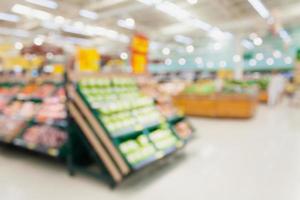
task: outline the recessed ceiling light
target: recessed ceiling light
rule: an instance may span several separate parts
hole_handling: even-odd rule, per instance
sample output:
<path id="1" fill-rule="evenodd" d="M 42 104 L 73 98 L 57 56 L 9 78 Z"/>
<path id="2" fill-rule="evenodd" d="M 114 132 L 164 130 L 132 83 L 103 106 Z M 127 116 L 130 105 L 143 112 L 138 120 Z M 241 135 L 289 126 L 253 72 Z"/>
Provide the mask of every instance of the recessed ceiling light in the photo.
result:
<path id="1" fill-rule="evenodd" d="M 253 41 L 253 43 L 257 46 L 263 45 L 262 44 L 263 42 L 262 38 L 258 37 L 256 37 Z"/>
<path id="2" fill-rule="evenodd" d="M 292 64 L 293 61 L 291 57 L 285 57 L 284 60 L 285 63 L 288 64 Z"/>
<path id="3" fill-rule="evenodd" d="M 195 59 L 195 63 L 199 65 L 203 64 L 203 61 L 201 57 L 196 57 Z"/>
<path id="4" fill-rule="evenodd" d="M 194 46 L 190 45 L 189 44 L 186 48 L 186 50 L 188 53 L 192 53 L 194 50 Z"/>
<path id="5" fill-rule="evenodd" d="M 257 53 L 255 57 L 256 59 L 256 60 L 260 61 L 264 59 L 264 57 L 263 53 Z"/>
<path id="6" fill-rule="evenodd" d="M 241 56 L 239 55 L 234 55 L 233 57 L 233 61 L 236 63 L 241 61 Z"/>
<path id="7" fill-rule="evenodd" d="M 184 58 L 180 58 L 178 61 L 179 66 L 180 65 L 182 65 L 186 64 L 186 60 Z"/>
<path id="8" fill-rule="evenodd" d="M 123 60 L 127 60 L 128 58 L 128 54 L 126 52 L 122 52 L 120 55 L 120 58 Z"/>
<path id="9" fill-rule="evenodd" d="M 267 65 L 269 65 L 269 66 L 274 64 L 274 59 L 272 58 L 268 58 L 266 61 Z"/>
<path id="10" fill-rule="evenodd" d="M 165 63 L 164 61 L 165 65 L 171 65 L 172 64 L 172 60 L 169 58 L 165 59 Z"/>
<path id="11" fill-rule="evenodd" d="M 169 55 L 170 53 L 170 49 L 166 47 L 167 48 L 163 48 L 162 51 L 162 53 L 165 55 Z"/>
<path id="12" fill-rule="evenodd" d="M 14 49 L 21 50 L 23 48 L 23 44 L 20 42 L 16 42 L 14 46 L 16 48 Z"/>
<path id="13" fill-rule="evenodd" d="M 282 54 L 279 50 L 275 50 L 273 53 L 274 58 L 281 58 Z"/>
<path id="14" fill-rule="evenodd" d="M 227 65 L 226 61 L 223 60 L 222 62 L 221 60 L 219 64 L 221 68 L 225 68 Z"/>

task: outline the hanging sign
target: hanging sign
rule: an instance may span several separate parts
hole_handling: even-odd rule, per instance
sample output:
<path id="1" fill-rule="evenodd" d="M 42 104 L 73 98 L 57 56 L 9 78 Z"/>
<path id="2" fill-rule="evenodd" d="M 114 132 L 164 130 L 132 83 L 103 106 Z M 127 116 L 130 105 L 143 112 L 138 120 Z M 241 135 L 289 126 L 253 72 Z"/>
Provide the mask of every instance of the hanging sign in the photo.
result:
<path id="1" fill-rule="evenodd" d="M 133 73 L 138 74 L 142 74 L 147 72 L 148 56 L 149 39 L 144 36 L 140 35 L 135 35 L 132 40 L 131 47 L 131 61 L 132 69 Z"/>
<path id="2" fill-rule="evenodd" d="M 96 49 L 92 48 L 78 48 L 77 50 L 77 54 L 78 68 L 80 72 L 98 72 L 100 68 L 99 67 L 100 56 Z"/>

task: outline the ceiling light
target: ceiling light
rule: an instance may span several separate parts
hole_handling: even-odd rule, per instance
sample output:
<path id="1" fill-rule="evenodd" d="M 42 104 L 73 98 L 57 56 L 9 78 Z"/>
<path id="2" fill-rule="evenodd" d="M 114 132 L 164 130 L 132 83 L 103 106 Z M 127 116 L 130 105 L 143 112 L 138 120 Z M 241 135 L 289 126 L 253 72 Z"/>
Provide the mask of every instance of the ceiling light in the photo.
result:
<path id="1" fill-rule="evenodd" d="M 270 17 L 270 14 L 268 10 L 260 0 L 248 0 L 248 1 L 252 6 L 259 14 L 262 17 L 266 19 Z"/>
<path id="2" fill-rule="evenodd" d="M 242 45 L 247 49 L 253 49 L 254 47 L 253 43 L 246 39 L 245 38 L 242 42 Z"/>
<path id="3" fill-rule="evenodd" d="M 221 43 L 215 43 L 213 47 L 215 51 L 216 50 L 220 50 L 222 46 Z"/>
<path id="4" fill-rule="evenodd" d="M 157 9 L 169 15 L 178 19 L 179 20 L 184 20 L 189 18 L 190 17 L 190 13 L 187 11 L 183 9 L 177 5 L 171 2 L 167 1 L 163 1 L 160 3 L 156 4 L 156 9 Z"/>
<path id="5" fill-rule="evenodd" d="M 216 40 L 221 40 L 228 39 L 232 38 L 232 34 L 228 32 L 224 32 L 219 29 L 220 28 L 215 27 L 210 30 L 209 31 L 209 37 L 210 37 Z"/>
<path id="6" fill-rule="evenodd" d="M 194 41 L 190 38 L 182 35 L 176 35 L 174 38 L 175 41 L 179 43 L 186 44 L 188 45 L 192 43 Z"/>
<path id="7" fill-rule="evenodd" d="M 233 56 L 233 60 L 236 64 L 237 63 L 241 61 L 241 56 L 239 55 L 235 55 Z"/>
<path id="8" fill-rule="evenodd" d="M 256 46 L 258 46 L 262 45 L 263 41 L 262 38 L 258 37 L 254 39 L 253 42 Z"/>
<path id="9" fill-rule="evenodd" d="M 135 20 L 132 18 L 127 18 L 125 19 L 121 19 L 117 21 L 118 26 L 129 29 L 134 29 L 135 27 Z"/>
<path id="10" fill-rule="evenodd" d="M 250 39 L 253 40 L 258 37 L 257 33 L 251 33 L 249 36 Z"/>
<path id="11" fill-rule="evenodd" d="M 180 58 L 178 61 L 179 66 L 180 65 L 184 65 L 186 62 L 187 61 L 183 58 Z"/>
<path id="12" fill-rule="evenodd" d="M 194 52 L 194 46 L 190 45 L 189 44 L 186 48 L 186 50 L 189 54 L 190 53 Z"/>
<path id="13" fill-rule="evenodd" d="M 221 68 L 226 68 L 227 64 L 226 61 L 222 60 L 224 61 L 220 61 L 219 64 Z"/>
<path id="14" fill-rule="evenodd" d="M 16 42 L 14 45 L 15 49 L 20 50 L 23 48 L 23 44 L 20 42 Z"/>
<path id="15" fill-rule="evenodd" d="M 266 61 L 267 65 L 269 65 L 269 66 L 274 64 L 274 59 L 272 58 L 268 58 Z"/>
<path id="16" fill-rule="evenodd" d="M 254 59 L 251 59 L 249 62 L 250 67 L 251 66 L 255 66 L 257 63 L 258 62 Z"/>
<path id="17" fill-rule="evenodd" d="M 42 20 L 47 20 L 51 19 L 52 15 L 49 13 L 41 10 L 30 8 L 32 7 L 25 6 L 20 4 L 16 4 L 12 7 L 12 11 L 15 13 L 20 14 L 25 16 L 34 18 Z"/>
<path id="18" fill-rule="evenodd" d="M 56 16 L 54 19 L 55 23 L 59 24 L 63 24 L 65 22 L 65 18 L 61 16 Z"/>
<path id="19" fill-rule="evenodd" d="M 58 6 L 58 5 L 55 1 L 49 0 L 26 0 L 27 2 L 37 5 L 48 8 L 52 9 L 56 9 Z"/>
<path id="20" fill-rule="evenodd" d="M 187 0 L 188 3 L 192 5 L 197 4 L 198 0 Z"/>
<path id="21" fill-rule="evenodd" d="M 38 46 L 40 46 L 44 43 L 45 37 L 43 36 L 38 36 L 34 39 L 33 43 Z"/>
<path id="22" fill-rule="evenodd" d="M 284 60 L 285 63 L 288 64 L 292 64 L 293 61 L 291 57 L 285 57 Z"/>
<path id="23" fill-rule="evenodd" d="M 162 52 L 164 55 L 169 55 L 170 53 L 170 49 L 168 48 L 164 48 L 163 47 Z"/>
<path id="24" fill-rule="evenodd" d="M 6 35 L 20 37 L 25 38 L 30 36 L 30 33 L 28 31 L 20 29 L 15 29 L 0 27 L 0 34 L 2 35 Z"/>
<path id="25" fill-rule="evenodd" d="M 264 59 L 264 57 L 263 53 L 257 53 L 255 57 L 256 59 L 256 60 L 260 61 Z"/>
<path id="26" fill-rule="evenodd" d="M 195 63 L 199 65 L 203 64 L 203 61 L 201 57 L 196 57 L 195 59 Z"/>
<path id="27" fill-rule="evenodd" d="M 274 58 L 281 58 L 282 54 L 279 50 L 275 50 L 273 53 Z"/>
<path id="28" fill-rule="evenodd" d="M 98 14 L 95 12 L 83 9 L 82 8 L 79 12 L 80 16 L 93 20 L 96 20 L 98 18 Z"/>
<path id="29" fill-rule="evenodd" d="M 194 16 L 193 16 L 186 10 L 177 5 L 169 1 L 157 0 L 137 0 L 149 6 L 155 6 L 155 8 L 165 13 L 170 16 L 171 16 L 184 23 L 196 27 L 194 28 L 199 28 L 207 32 L 211 32 L 212 27 L 211 25 L 205 22 L 200 20 Z M 225 33 L 224 36 L 229 37 L 227 36 L 232 36 L 232 34 Z M 187 0 L 193 3 L 198 2 L 195 0 Z"/>
<path id="30" fill-rule="evenodd" d="M 172 60 L 170 58 L 166 58 L 168 59 L 165 59 L 164 63 L 166 64 L 164 65 L 171 65 L 172 64 Z"/>
<path id="31" fill-rule="evenodd" d="M 7 13 L 0 12 L 0 20 L 12 22 L 18 22 L 20 20 L 19 16 Z"/>
<path id="32" fill-rule="evenodd" d="M 127 60 L 128 58 L 128 54 L 126 52 L 122 52 L 120 55 L 120 58 L 123 60 Z"/>

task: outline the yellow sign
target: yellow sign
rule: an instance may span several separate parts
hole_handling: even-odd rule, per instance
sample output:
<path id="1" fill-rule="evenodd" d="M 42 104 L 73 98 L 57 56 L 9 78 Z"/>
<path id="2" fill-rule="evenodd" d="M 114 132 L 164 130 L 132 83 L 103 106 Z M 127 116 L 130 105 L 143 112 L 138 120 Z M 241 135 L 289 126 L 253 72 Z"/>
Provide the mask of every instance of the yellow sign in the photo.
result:
<path id="1" fill-rule="evenodd" d="M 79 71 L 84 72 L 95 72 L 99 71 L 99 64 L 100 56 L 97 51 L 96 49 L 90 48 L 78 48 L 77 53 L 77 59 L 79 67 Z"/>
<path id="2" fill-rule="evenodd" d="M 132 40 L 131 47 L 131 54 L 132 52 L 131 61 L 132 69 L 133 73 L 137 74 L 141 74 L 147 72 L 147 66 L 148 62 L 147 58 L 149 42 L 147 38 L 143 36 L 139 35 L 135 35 Z"/>
<path id="3" fill-rule="evenodd" d="M 145 55 L 143 54 L 135 54 L 135 52 L 132 56 L 132 69 L 134 73 L 139 74 L 144 73 L 146 71 L 147 65 L 147 59 Z"/>
<path id="4" fill-rule="evenodd" d="M 54 64 L 53 67 L 54 68 L 53 73 L 56 74 L 63 74 L 64 72 L 64 66 L 61 64 Z"/>
<path id="5" fill-rule="evenodd" d="M 147 54 L 148 52 L 148 50 L 149 42 L 147 38 L 146 38 L 138 35 L 134 37 L 132 41 L 132 50 L 136 52 L 141 53 Z"/>

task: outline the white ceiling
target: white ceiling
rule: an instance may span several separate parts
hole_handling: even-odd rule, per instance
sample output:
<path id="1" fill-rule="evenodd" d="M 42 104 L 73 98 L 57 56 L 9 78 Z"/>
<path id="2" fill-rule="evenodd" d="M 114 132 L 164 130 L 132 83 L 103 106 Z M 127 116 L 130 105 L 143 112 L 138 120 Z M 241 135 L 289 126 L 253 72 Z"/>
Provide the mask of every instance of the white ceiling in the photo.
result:
<path id="1" fill-rule="evenodd" d="M 62 16 L 73 21 L 80 21 L 86 24 L 98 26 L 113 30 L 130 38 L 136 32 L 145 33 L 151 40 L 163 44 L 172 44 L 176 42 L 173 39 L 175 35 L 180 34 L 190 37 L 197 41 L 207 37 L 207 32 L 187 23 L 158 10 L 154 6 L 150 6 L 135 0 L 55 0 L 58 4 L 58 8 L 53 10 L 32 4 L 23 0 L 0 0 L 0 12 L 11 13 L 12 6 L 17 3 L 50 13 L 54 16 Z M 254 31 L 259 32 L 265 32 L 268 28 L 267 23 L 264 19 L 260 17 L 247 0 L 200 0 L 194 5 L 189 4 L 186 0 L 174 0 L 170 1 L 190 13 L 196 18 L 220 29 L 225 32 L 229 32 L 235 35 L 241 35 L 248 34 Z M 25 17 L 20 15 L 21 19 L 18 23 L 11 23 L 0 21 L 0 27 L 9 28 L 18 28 L 30 31 L 30 37 L 26 40 L 31 40 L 38 35 L 62 35 L 66 37 L 72 36 L 92 40 L 92 43 L 102 48 L 101 50 L 115 53 L 122 51 L 128 47 L 128 43 L 124 42 L 115 41 L 108 37 L 102 36 L 93 37 L 66 33 L 60 30 L 51 30 L 47 29 L 42 26 L 42 21 L 35 19 Z M 291 26 L 300 25 L 300 4 L 299 0 L 261 0 L 276 18 L 280 20 L 285 27 Z M 116 21 L 130 17 L 135 20 L 136 26 L 134 30 L 129 30 L 118 26 Z M 81 17 L 79 14 L 79 9 L 85 9 L 96 12 L 99 16 L 97 20 L 92 20 Z M 11 39 L 11 36 L 6 37 Z"/>

